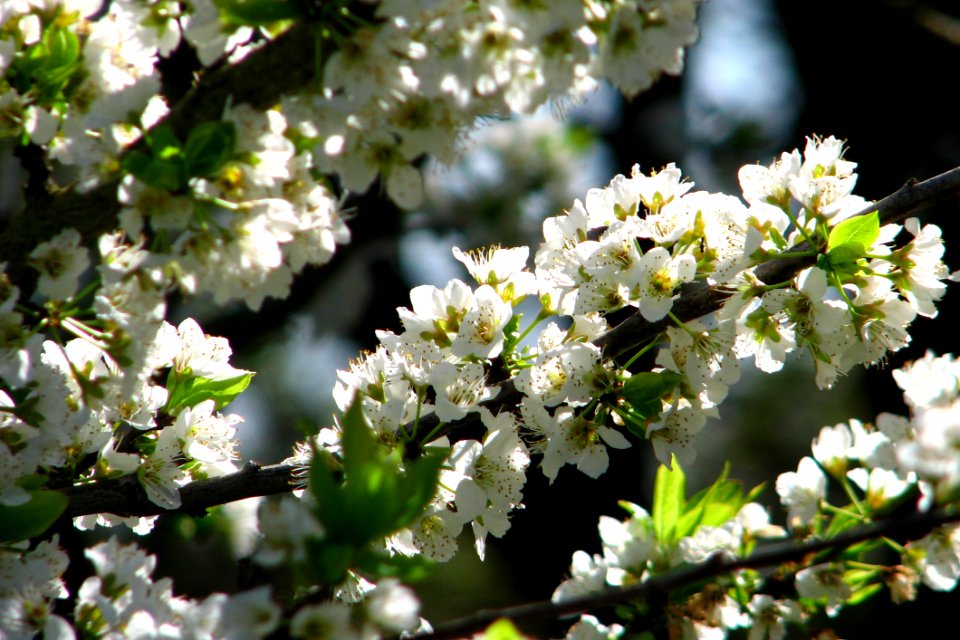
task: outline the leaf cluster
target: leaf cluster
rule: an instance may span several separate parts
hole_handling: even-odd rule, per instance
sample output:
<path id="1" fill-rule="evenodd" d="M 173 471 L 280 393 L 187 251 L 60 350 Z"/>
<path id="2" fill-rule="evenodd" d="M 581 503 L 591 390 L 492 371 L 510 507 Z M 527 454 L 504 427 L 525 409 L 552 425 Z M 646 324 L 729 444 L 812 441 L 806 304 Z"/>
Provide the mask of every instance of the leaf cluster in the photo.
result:
<path id="1" fill-rule="evenodd" d="M 327 450 L 315 452 L 310 471 L 309 490 L 315 502 L 314 514 L 324 529 L 323 537 L 309 541 L 308 547 L 310 568 L 319 582 L 329 585 L 340 584 L 347 576 L 348 570 L 354 569 L 375 577 L 397 576 L 410 581 L 426 574 L 427 560 L 388 554 L 382 547 L 382 540 L 417 521 L 435 494 L 441 469 L 448 451 L 444 448 L 432 448 L 415 460 L 404 462 L 401 450 L 381 448 L 375 435 L 364 419 L 360 402 L 355 400 L 343 417 L 342 454 L 338 460 Z"/>
<path id="2" fill-rule="evenodd" d="M 200 123 L 190 131 L 185 142 L 180 141 L 170 126 L 162 123 L 145 134 L 146 149 L 136 149 L 125 156 L 122 162 L 123 169 L 148 185 L 178 193 L 186 190 L 190 179 L 195 177 L 208 178 L 215 177 L 222 167 L 233 158 L 236 141 L 236 127 L 234 123 L 226 121 Z"/>

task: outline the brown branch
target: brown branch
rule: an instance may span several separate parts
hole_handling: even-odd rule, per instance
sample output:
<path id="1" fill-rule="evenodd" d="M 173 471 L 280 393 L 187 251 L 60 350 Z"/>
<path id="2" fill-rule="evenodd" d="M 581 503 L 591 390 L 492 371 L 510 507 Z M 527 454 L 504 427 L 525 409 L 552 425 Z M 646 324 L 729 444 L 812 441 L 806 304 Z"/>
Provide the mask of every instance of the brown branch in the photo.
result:
<path id="1" fill-rule="evenodd" d="M 195 481 L 180 488 L 181 506 L 177 509 L 167 510 L 151 502 L 135 475 L 74 486 L 61 490 L 69 499 L 69 504 L 62 518 L 72 518 L 91 514 L 108 513 L 126 517 L 179 513 L 203 517 L 207 508 L 257 496 L 263 496 L 288 492 L 305 484 L 301 473 L 304 467 L 280 464 L 262 467 L 253 463 L 248 463 L 240 471 L 226 476 Z"/>
<path id="2" fill-rule="evenodd" d="M 675 570 L 627 587 L 617 587 L 559 602 L 541 601 L 500 609 L 483 611 L 439 625 L 430 633 L 419 634 L 413 637 L 440 640 L 465 637 L 484 629 L 498 619 L 507 618 L 515 622 L 524 622 L 559 618 L 579 614 L 632 599 L 649 600 L 737 571 L 747 569 L 758 569 L 806 559 L 812 554 L 843 549 L 864 541 L 885 537 L 903 542 L 919 539 L 937 527 L 960 521 L 960 513 L 953 511 L 938 511 L 926 513 L 914 513 L 902 518 L 870 524 L 829 539 L 804 542 L 786 542 L 771 544 L 742 559 L 726 559 L 718 554 L 702 564 Z"/>

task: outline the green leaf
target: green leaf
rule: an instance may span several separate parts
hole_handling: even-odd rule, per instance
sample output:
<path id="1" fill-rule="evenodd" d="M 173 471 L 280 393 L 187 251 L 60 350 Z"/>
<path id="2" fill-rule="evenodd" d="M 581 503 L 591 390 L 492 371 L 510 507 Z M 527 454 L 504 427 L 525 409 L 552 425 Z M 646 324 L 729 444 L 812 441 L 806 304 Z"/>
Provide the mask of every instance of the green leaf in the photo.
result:
<path id="1" fill-rule="evenodd" d="M 80 50 L 79 39 L 70 29 L 58 27 L 47 28 L 43 35 L 43 44 L 47 51 L 46 66 L 49 69 L 71 66 L 77 61 Z"/>
<path id="2" fill-rule="evenodd" d="M 440 472 L 449 453 L 446 449 L 432 449 L 416 460 L 404 461 L 400 447 L 389 451 L 380 446 L 379 438 L 363 416 L 361 401 L 355 400 L 342 417 L 341 460 L 337 460 L 327 451 L 316 451 L 311 466 L 309 490 L 315 498 L 315 516 L 323 526 L 324 536 L 312 547 L 310 561 L 319 580 L 326 584 L 336 584 L 334 579 L 350 568 L 357 568 L 374 578 L 390 576 L 411 580 L 424 576 L 430 566 L 417 559 L 390 556 L 375 548 L 382 539 L 411 524 L 420 517 L 435 495 Z M 325 569 L 331 553 L 347 560 Z"/>
<path id="3" fill-rule="evenodd" d="M 23 504 L 14 506 L 0 505 L 0 542 L 15 542 L 28 539 L 42 534 L 58 519 L 65 510 L 68 504 L 68 498 L 60 493 L 52 491 L 30 491 L 30 500 Z"/>
<path id="4" fill-rule="evenodd" d="M 839 223 L 831 229 L 828 239 L 827 253 L 831 254 L 841 247 L 846 247 L 842 254 L 854 253 L 859 248 L 859 257 L 863 256 L 870 248 L 879 236 L 880 230 L 878 212 L 875 211 L 865 215 L 852 217 Z"/>
<path id="5" fill-rule="evenodd" d="M 430 447 L 431 451 L 427 452 L 424 456 L 407 464 L 406 472 L 400 476 L 399 489 L 399 506 L 392 529 L 389 533 L 408 526 L 414 522 L 423 512 L 435 495 L 441 469 L 445 463 L 449 452 L 448 448 Z"/>
<path id="6" fill-rule="evenodd" d="M 182 156 L 182 144 L 171 126 L 165 123 L 158 125 L 152 129 L 144 136 L 148 147 L 156 158 L 169 159 L 178 156 Z"/>
<path id="7" fill-rule="evenodd" d="M 181 191 L 186 185 L 186 170 L 182 158 L 175 156 L 166 159 L 162 159 L 141 150 L 136 150 L 127 154 L 120 163 L 124 171 L 132 175 L 144 183 L 157 188 L 174 192 Z"/>
<path id="8" fill-rule="evenodd" d="M 717 495 L 715 500 L 703 505 L 703 514 L 700 523 L 701 526 L 710 526 L 717 527 L 727 522 L 737 514 L 742 506 L 742 498 L 740 486 L 734 482 L 734 486 L 724 485 L 724 489 L 730 489 L 730 491 Z"/>
<path id="9" fill-rule="evenodd" d="M 676 539 L 691 535 L 701 526 L 720 526 L 735 516 L 744 503 L 741 482 L 726 479 L 729 469 L 728 463 L 712 485 L 701 491 L 688 500 L 685 506 L 683 515 L 678 522 L 675 535 Z"/>
<path id="10" fill-rule="evenodd" d="M 41 489 L 49 480 L 49 476 L 45 474 L 34 473 L 19 477 L 16 482 L 16 485 L 30 492 Z"/>
<path id="11" fill-rule="evenodd" d="M 263 26 L 281 20 L 295 19 L 301 16 L 300 3 L 295 0 L 214 0 L 215 5 L 220 9 L 222 17 L 227 24 L 254 26 Z"/>
<path id="12" fill-rule="evenodd" d="M 861 267 L 860 262 L 867 250 L 858 244 L 847 244 L 836 247 L 832 252 L 820 257 L 826 259 L 826 266 L 818 262 L 818 266 L 828 272 L 833 271 L 844 281 L 854 277 L 861 271 Z"/>
<path id="13" fill-rule="evenodd" d="M 676 458 L 672 456 L 672 471 L 665 465 L 661 465 L 658 469 L 655 482 L 652 511 L 653 526 L 656 539 L 663 544 L 669 544 L 675 541 L 676 526 L 683 510 L 685 495 L 685 476 Z"/>
<path id="14" fill-rule="evenodd" d="M 854 606 L 863 602 L 870 598 L 884 589 L 884 584 L 877 583 L 856 590 L 846 602 L 845 606 Z"/>
<path id="15" fill-rule="evenodd" d="M 482 640 L 523 640 L 524 636 L 518 630 L 511 620 L 503 618 L 492 623 L 483 633 Z"/>
<path id="16" fill-rule="evenodd" d="M 313 471 L 319 483 L 313 494 L 317 497 L 318 515 L 331 539 L 350 540 L 359 547 L 391 534 L 411 524 L 420 516 L 435 494 L 440 472 L 448 453 L 446 449 L 431 450 L 418 459 L 406 462 L 404 468 L 400 449 L 382 453 L 375 435 L 364 419 L 359 401 L 354 401 L 342 418 L 343 473 L 345 479 L 341 485 L 330 479 L 328 471 L 318 468 Z M 338 505 L 338 513 L 331 513 L 333 503 Z"/>
<path id="17" fill-rule="evenodd" d="M 632 407 L 623 406 L 625 407 L 614 407 L 613 410 L 623 419 L 624 423 L 628 430 L 639 438 L 643 439 L 647 439 L 647 434 L 645 418 L 650 417 L 639 413 Z"/>
<path id="18" fill-rule="evenodd" d="M 861 519 L 855 515 L 842 512 L 837 512 L 832 519 L 824 535 L 827 538 L 832 538 L 862 523 Z"/>
<path id="19" fill-rule="evenodd" d="M 377 460 L 377 442 L 372 430 L 367 424 L 362 412 L 362 405 L 358 396 L 350 405 L 342 420 L 342 438 L 344 471 L 347 479 L 362 482 L 366 485 L 374 485 L 378 482 L 379 476 Z M 367 473 L 377 477 L 366 478 Z"/>
<path id="20" fill-rule="evenodd" d="M 231 122 L 206 122 L 197 126 L 190 132 L 184 147 L 184 153 L 188 176 L 210 177 L 214 176 L 233 156 L 236 140 L 236 126 Z"/>
<path id="21" fill-rule="evenodd" d="M 747 493 L 743 500 L 744 504 L 756 501 L 765 489 L 766 487 L 766 482 L 761 482 Z"/>
<path id="22" fill-rule="evenodd" d="M 337 532 L 345 529 L 345 524 L 342 520 L 342 516 L 346 513 L 347 509 L 342 503 L 343 494 L 340 488 L 340 481 L 333 472 L 337 464 L 330 452 L 323 450 L 315 451 L 311 463 L 308 489 L 315 499 L 317 519 L 324 525 L 329 538 L 331 532 Z"/>
<path id="23" fill-rule="evenodd" d="M 62 93 L 74 75 L 81 67 L 78 61 L 80 49 L 79 39 L 70 29 L 51 24 L 45 30 L 40 40 L 28 48 L 24 55 L 15 57 L 9 66 L 6 76 L 9 83 L 22 93 L 30 92 L 38 104 L 47 107 L 63 98 Z"/>
<path id="24" fill-rule="evenodd" d="M 643 372 L 632 375 L 624 384 L 621 393 L 621 397 L 631 404 L 635 411 L 645 417 L 659 415 L 662 409 L 661 398 L 679 385 L 683 378 L 681 374 L 667 370 L 660 372 Z"/>
<path id="25" fill-rule="evenodd" d="M 253 376 L 254 372 L 245 372 L 240 375 L 233 377 L 221 379 L 211 379 L 199 377 L 192 377 L 179 378 L 172 376 L 168 378 L 168 387 L 169 397 L 165 409 L 169 414 L 174 414 L 183 407 L 193 407 L 207 400 L 214 400 L 216 409 L 221 410 L 248 387 Z"/>
<path id="26" fill-rule="evenodd" d="M 305 546 L 307 553 L 307 561 L 318 583 L 330 586 L 340 584 L 347 578 L 347 572 L 354 563 L 355 547 L 348 543 L 333 543 L 327 540 L 318 540 L 314 538 L 307 538 Z"/>

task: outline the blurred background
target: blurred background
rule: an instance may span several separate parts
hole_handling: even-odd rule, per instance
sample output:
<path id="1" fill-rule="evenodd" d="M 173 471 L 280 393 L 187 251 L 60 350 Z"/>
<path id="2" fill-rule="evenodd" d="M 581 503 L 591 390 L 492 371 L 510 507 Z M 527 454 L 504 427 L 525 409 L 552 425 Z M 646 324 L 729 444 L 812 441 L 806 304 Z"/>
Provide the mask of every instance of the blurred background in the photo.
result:
<path id="1" fill-rule="evenodd" d="M 424 163 L 429 201 L 418 211 L 402 213 L 375 192 L 354 199 L 353 240 L 329 265 L 302 274 L 287 301 L 268 301 L 256 315 L 241 307 L 179 306 L 172 321 L 194 315 L 209 334 L 227 336 L 234 350 L 233 365 L 259 371 L 250 389 L 228 409 L 245 417 L 239 436 L 243 458 L 271 464 L 286 458 L 303 425 L 330 425 L 334 378 L 361 350 L 376 348 L 375 329 L 401 330 L 395 308 L 408 305 L 410 287 L 468 277 L 449 252 L 451 247 L 471 248 L 493 243 L 538 246 L 541 221 L 638 163 L 645 173 L 674 161 L 700 189 L 738 194 L 737 169 L 744 163 L 768 163 L 782 151 L 803 147 L 808 134 L 832 135 L 848 140 L 847 158 L 859 164 L 857 194 L 879 200 L 912 178 L 926 179 L 960 164 L 960 111 L 953 92 L 960 75 L 960 10 L 955 2 L 833 2 L 826 6 L 788 0 L 707 0 L 700 8 L 701 40 L 688 51 L 685 75 L 665 78 L 630 103 L 606 87 L 578 106 L 550 109 L 524 120 L 483 122 L 465 144 L 463 156 L 452 167 Z M 832 393 L 817 391 L 810 363 L 794 357 L 780 376 L 767 376 L 745 369 L 742 381 L 698 438 L 699 459 L 687 482 L 691 493 L 712 481 L 729 459 L 732 477 L 743 479 L 747 488 L 766 481 L 765 502 L 775 505 L 775 476 L 793 469 L 821 427 L 854 418 L 871 422 L 879 411 L 906 412 L 888 371 L 931 350 L 957 353 L 960 293 L 949 291 L 935 321 L 917 319 L 911 345 L 879 368 L 851 372 Z M 487 562 L 481 565 L 466 535 L 458 558 L 418 587 L 427 618 L 435 623 L 476 610 L 547 598 L 567 573 L 573 550 L 600 551 L 596 519 L 601 515 L 624 516 L 616 501 L 626 499 L 650 508 L 650 482 L 656 465 L 645 442 L 614 452 L 610 471 L 597 482 L 566 466 L 552 486 L 533 468 L 525 494 L 526 508 L 516 513 L 506 538 L 489 542 Z M 214 520 L 163 519 L 146 544 L 161 556 L 157 573 L 174 576 L 178 591 L 187 595 L 237 589 L 237 565 Z M 919 602 L 892 607 L 884 594 L 848 613 L 836 627 L 841 637 L 892 637 L 960 602 L 960 596 L 923 593 Z M 957 201 L 948 202 L 929 212 L 953 246 L 960 242 Z M 960 255 L 948 245 L 946 263 L 960 269 Z M 564 625 L 536 628 L 536 633 L 561 635 Z M 782 523 L 783 513 L 774 505 L 772 517 Z"/>

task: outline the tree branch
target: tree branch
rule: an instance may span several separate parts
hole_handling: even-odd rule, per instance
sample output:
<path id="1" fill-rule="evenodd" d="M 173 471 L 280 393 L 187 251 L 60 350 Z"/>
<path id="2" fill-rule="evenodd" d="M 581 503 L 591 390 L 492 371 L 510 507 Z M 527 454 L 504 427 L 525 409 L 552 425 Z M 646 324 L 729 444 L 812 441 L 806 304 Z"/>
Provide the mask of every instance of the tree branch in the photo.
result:
<path id="1" fill-rule="evenodd" d="M 203 516 L 207 508 L 252 497 L 283 493 L 304 486 L 303 467 L 281 464 L 262 467 L 254 463 L 247 463 L 240 471 L 225 476 L 195 481 L 180 488 L 181 506 L 177 509 L 167 510 L 150 501 L 135 474 L 88 484 L 72 486 L 61 490 L 69 499 L 69 504 L 61 518 L 72 518 L 91 514 L 108 513 L 126 517 L 133 516 L 148 516 L 175 513 Z"/>
<path id="2" fill-rule="evenodd" d="M 882 224 L 900 222 L 917 211 L 960 194 L 960 166 L 923 182 L 911 180 L 897 191 L 864 209 L 857 216 L 879 210 Z M 615 358 L 649 341 L 665 331 L 674 322 L 668 317 L 656 322 L 647 321 L 638 311 L 593 342 L 603 349 L 606 357 Z M 729 290 L 716 286 L 706 287 L 684 294 L 674 302 L 672 313 L 683 321 L 690 321 L 716 311 L 731 294 Z M 785 256 L 760 265 L 755 273 L 762 282 L 782 282 L 815 262 L 815 257 L 793 257 Z M 481 404 L 496 414 L 505 408 L 517 405 L 522 396 L 510 379 L 498 385 L 498 394 Z M 479 421 L 478 414 L 472 413 L 461 420 L 449 423 L 440 433 L 445 434 Z M 440 423 L 435 413 L 420 419 L 418 429 L 422 433 L 429 433 Z M 809 251 L 811 247 L 804 242 L 787 253 L 797 253 Z M 403 427 L 408 433 L 412 433 L 412 423 Z"/>
<path id="3" fill-rule="evenodd" d="M 419 634 L 413 637 L 440 640 L 465 637 L 484 629 L 498 619 L 507 618 L 515 622 L 554 619 L 578 614 L 633 599 L 647 600 L 707 581 L 735 571 L 776 566 L 793 561 L 800 561 L 812 554 L 833 550 L 838 551 L 864 541 L 885 537 L 904 542 L 919 539 L 937 527 L 960 521 L 960 512 L 936 511 L 925 513 L 915 513 L 903 518 L 874 523 L 826 540 L 814 540 L 802 543 L 788 542 L 772 544 L 743 559 L 726 559 L 718 553 L 702 564 L 676 570 L 627 587 L 613 587 L 600 592 L 569 599 L 562 602 L 541 601 L 500 609 L 483 611 L 439 625 L 430 633 Z"/>
<path id="4" fill-rule="evenodd" d="M 208 507 L 248 497 L 284 492 L 293 489 L 294 468 L 283 465 L 265 467 L 249 464 L 243 471 L 227 476 L 195 482 L 180 488 L 183 506 L 174 512 L 201 514 Z M 135 476 L 127 476 L 122 478 L 73 487 L 63 490 L 71 500 L 65 517 L 99 513 L 146 516 L 170 512 L 149 501 Z M 867 208 L 863 213 L 878 210 L 884 223 L 899 222 L 921 209 L 956 196 L 960 191 L 960 166 L 923 182 L 910 181 L 899 190 Z M 636 313 L 598 339 L 595 343 L 604 348 L 607 356 L 617 356 L 650 339 L 666 329 L 669 321 L 650 323 Z M 708 287 L 676 300 L 672 311 L 682 320 L 689 321 L 717 310 L 730 293 L 716 287 Z M 756 273 L 762 281 L 777 282 L 789 278 L 813 262 L 812 258 L 783 257 L 760 266 Z M 518 404 L 522 396 L 510 379 L 498 385 L 496 397 L 481 403 L 495 413 Z M 461 420 L 448 423 L 443 430 L 444 434 L 479 423 L 479 414 L 474 412 Z M 428 433 L 440 423 L 435 413 L 421 418 L 418 427 L 419 432 Z M 795 251 L 807 250 L 806 245 L 800 245 Z M 412 424 L 403 427 L 411 433 Z"/>
<path id="5" fill-rule="evenodd" d="M 864 209 L 858 215 L 879 211 L 881 224 L 901 222 L 915 212 L 960 194 L 960 166 L 922 182 L 911 180 L 897 191 Z M 672 322 L 669 317 L 657 322 L 649 322 L 638 312 L 612 329 L 594 342 L 604 350 L 607 357 L 616 357 L 648 341 L 664 331 Z M 672 312 L 683 321 L 689 321 L 716 311 L 731 294 L 718 287 L 708 287 L 674 301 Z M 815 263 L 815 257 L 782 257 L 759 266 L 755 272 L 759 280 L 766 283 L 781 282 L 790 278 L 803 269 Z M 813 249 L 806 242 L 794 248 L 791 252 L 804 252 Z"/>

